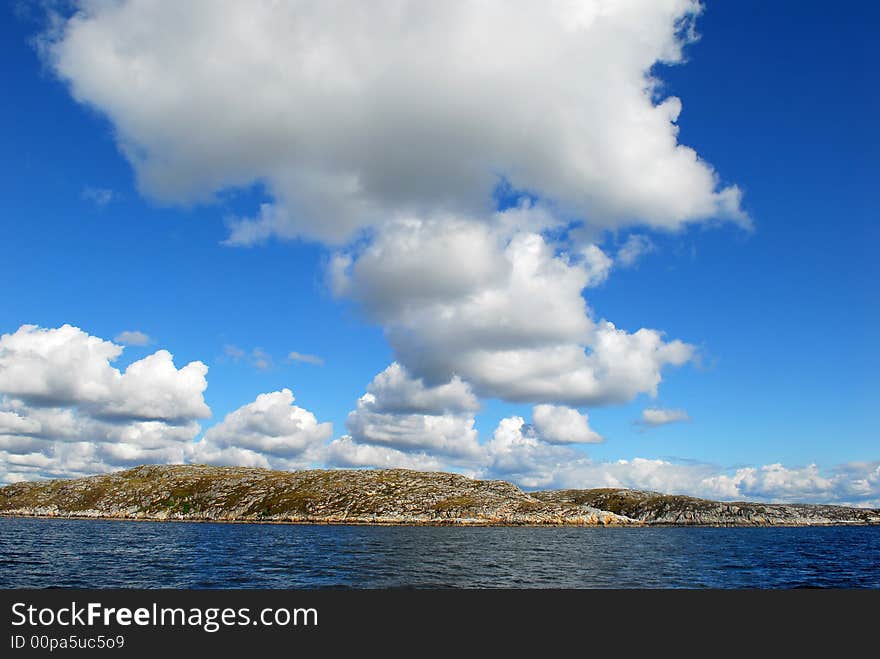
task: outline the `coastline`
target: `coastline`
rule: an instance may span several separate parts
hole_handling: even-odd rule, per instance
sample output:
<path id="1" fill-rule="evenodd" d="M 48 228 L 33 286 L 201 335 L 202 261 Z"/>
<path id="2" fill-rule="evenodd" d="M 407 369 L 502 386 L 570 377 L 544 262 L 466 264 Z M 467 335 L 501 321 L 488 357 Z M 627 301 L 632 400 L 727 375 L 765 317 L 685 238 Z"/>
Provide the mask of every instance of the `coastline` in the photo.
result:
<path id="1" fill-rule="evenodd" d="M 400 520 L 371 520 L 354 518 L 344 519 L 317 519 L 295 518 L 285 519 L 174 517 L 66 514 L 40 514 L 2 511 L 0 518 L 90 521 L 141 522 L 198 524 L 280 525 L 305 526 L 410 527 L 505 528 L 655 528 L 659 529 L 682 528 L 809 528 L 842 527 L 880 527 L 880 522 L 844 521 L 803 523 L 791 522 L 768 523 L 746 522 L 708 523 L 678 522 L 643 522 L 635 519 L 631 525 L 598 523 L 489 521 L 476 519 Z"/>
<path id="2" fill-rule="evenodd" d="M 169 523 L 286 525 L 301 526 L 416 527 L 466 527 L 521 528 L 622 528 L 633 527 L 642 528 L 650 525 L 634 520 L 629 524 L 592 522 L 561 521 L 555 522 L 475 519 L 469 518 L 421 519 L 412 518 L 408 519 L 322 518 L 282 518 L 276 519 L 244 518 L 173 517 L 118 515 L 53 514 L 44 513 L 40 514 L 14 511 L 1 511 L 0 518 L 97 521 L 144 522 Z"/>

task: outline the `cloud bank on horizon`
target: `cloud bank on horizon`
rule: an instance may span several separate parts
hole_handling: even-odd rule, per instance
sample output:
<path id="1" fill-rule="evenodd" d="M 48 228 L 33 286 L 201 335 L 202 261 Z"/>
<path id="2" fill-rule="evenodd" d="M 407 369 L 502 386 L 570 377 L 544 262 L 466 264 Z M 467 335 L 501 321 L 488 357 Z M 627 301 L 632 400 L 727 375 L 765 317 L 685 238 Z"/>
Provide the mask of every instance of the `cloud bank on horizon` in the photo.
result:
<path id="1" fill-rule="evenodd" d="M 200 361 L 176 368 L 169 353 L 160 350 L 120 371 L 111 365 L 123 348 L 68 326 L 52 329 L 24 326 L 0 341 L 0 448 L 5 479 L 93 473 L 141 462 L 197 461 L 291 468 L 315 464 L 455 469 L 480 476 L 509 478 L 526 486 L 631 486 L 725 497 L 800 498 L 859 502 L 878 501 L 878 464 L 848 465 L 829 474 L 774 465 L 729 471 L 652 460 L 594 463 L 576 446 L 602 441 L 583 408 L 627 403 L 641 395 L 656 396 L 665 370 L 694 360 L 696 346 L 649 327 L 627 332 L 594 311 L 583 294 L 654 250 L 646 231 L 675 231 L 691 224 L 729 222 L 749 228 L 741 193 L 677 137 L 681 99 L 665 95 L 655 65 L 682 63 L 701 7 L 695 0 L 503 2 L 250 2 L 127 0 L 110 3 L 89 0 L 55 21 L 39 41 L 41 55 L 76 100 L 106 117 L 145 197 L 166 204 L 209 203 L 225 190 L 261 184 L 269 200 L 247 217 L 229 218 L 228 246 L 256 246 L 268 240 L 306 240 L 322 244 L 330 254 L 326 280 L 335 297 L 352 302 L 384 331 L 396 361 L 373 379 L 347 419 L 347 434 L 333 439 L 331 427 L 295 404 L 290 389 L 261 394 L 197 438 L 209 412 L 203 398 L 207 369 Z M 481 398 L 533 405 L 531 422 L 518 415 L 503 419 L 490 440 L 481 443 L 474 425 Z M 260 351 L 228 346 L 228 356 L 267 370 L 273 361 Z M 602 244 L 608 235 L 628 236 L 615 254 Z M 150 340 L 127 331 L 117 341 L 142 346 Z M 292 352 L 288 359 L 317 365 L 321 358 Z M 646 409 L 644 423 L 661 426 L 660 416 Z"/>
<path id="2" fill-rule="evenodd" d="M 822 501 L 880 507 L 880 462 L 841 464 L 824 473 L 814 465 L 791 467 L 775 464 L 729 470 L 708 464 L 682 464 L 642 458 L 596 463 L 574 446 L 604 441 L 589 425 L 589 416 L 564 405 L 534 405 L 530 424 L 519 415 L 502 419 L 489 442 L 479 443 L 473 421 L 480 403 L 469 386 L 459 378 L 432 387 L 413 377 L 397 362 L 375 377 L 347 419 L 348 434 L 333 439 L 332 423 L 320 422 L 313 413 L 297 405 L 290 389 L 260 394 L 200 435 L 200 422 L 211 415 L 203 396 L 207 386 L 207 366 L 196 361 L 177 369 L 169 352 L 161 350 L 130 364 L 123 372 L 112 365 L 124 348 L 70 326 L 51 329 L 23 325 L 17 332 L 0 336 L 0 482 L 96 474 L 146 463 L 200 463 L 290 469 L 313 467 L 395 467 L 459 471 L 476 477 L 509 479 L 527 488 L 629 487 L 729 499 Z"/>

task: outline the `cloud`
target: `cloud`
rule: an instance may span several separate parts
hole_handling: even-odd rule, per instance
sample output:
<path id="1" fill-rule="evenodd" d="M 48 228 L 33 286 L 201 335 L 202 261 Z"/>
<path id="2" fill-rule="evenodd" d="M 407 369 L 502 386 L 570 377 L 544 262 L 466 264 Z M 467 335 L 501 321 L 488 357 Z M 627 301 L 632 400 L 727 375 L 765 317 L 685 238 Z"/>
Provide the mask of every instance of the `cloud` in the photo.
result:
<path id="1" fill-rule="evenodd" d="M 570 408 L 547 405 L 538 405 L 533 408 L 533 423 L 529 426 L 521 416 L 508 417 L 501 420 L 495 430 L 492 438 L 485 446 L 487 458 L 480 472 L 480 476 L 507 479 L 528 488 L 550 487 L 560 480 L 560 475 L 570 470 L 572 465 L 580 465 L 588 462 L 586 455 L 566 445 L 576 443 L 593 443 L 602 441 L 602 437 L 588 426 L 588 417 Z"/>
<path id="2" fill-rule="evenodd" d="M 272 357 L 261 348 L 257 347 L 252 350 L 251 355 L 251 364 L 258 370 L 264 371 L 271 369 L 273 365 Z"/>
<path id="3" fill-rule="evenodd" d="M 197 361 L 177 369 L 169 352 L 161 350 L 131 364 L 122 372 L 110 364 L 120 356 L 124 348 L 67 325 L 52 330 L 26 324 L 13 333 L 0 335 L 0 478 L 17 480 L 42 476 L 72 476 L 96 473 L 147 462 L 182 462 L 188 444 L 200 431 L 198 420 L 211 415 L 204 401 L 207 367 Z"/>
<path id="4" fill-rule="evenodd" d="M 247 352 L 244 350 L 233 344 L 226 344 L 223 348 L 223 354 L 234 362 L 238 362 L 247 356 Z"/>
<path id="5" fill-rule="evenodd" d="M 324 465 L 340 467 L 402 467 L 426 470 L 455 470 L 482 477 L 507 479 L 527 488 L 635 488 L 729 500 L 804 501 L 880 507 L 880 462 L 850 463 L 823 469 L 814 464 L 803 466 L 773 464 L 726 469 L 715 465 L 640 458 L 599 463 L 571 445 L 601 440 L 590 427 L 587 415 L 560 405 L 536 404 L 531 424 L 518 415 L 501 420 L 489 441 L 480 444 L 473 421 L 480 404 L 470 385 L 459 377 L 432 386 L 395 362 L 374 378 L 347 421 L 349 434 L 332 440 L 332 426 L 298 405 L 289 389 L 262 394 L 206 431 L 202 440 L 192 443 L 201 430 L 199 420 L 210 413 L 203 399 L 207 369 L 198 361 L 177 369 L 167 351 L 158 351 L 120 371 L 111 365 L 124 348 L 68 325 L 53 330 L 27 325 L 0 337 L 0 482 L 89 475 L 137 465 L 191 462 L 290 469 Z"/>
<path id="6" fill-rule="evenodd" d="M 256 347 L 248 351 L 240 347 L 233 344 L 226 344 L 224 347 L 224 356 L 235 363 L 244 361 L 256 369 L 262 371 L 272 370 L 275 366 L 275 362 L 273 356 L 260 347 Z M 287 356 L 287 362 L 298 362 L 307 363 L 315 365 L 323 365 L 324 361 L 321 357 L 313 355 L 294 352 L 290 352 Z"/>
<path id="7" fill-rule="evenodd" d="M 556 445 L 546 442 L 520 417 L 510 417 L 501 421 L 486 446 L 488 460 L 478 472 L 479 477 L 511 480 L 527 488 L 620 488 L 646 490 L 724 500 L 827 503 L 880 508 L 880 462 L 854 463 L 839 465 L 824 471 L 814 464 L 803 467 L 788 467 L 778 464 L 728 469 L 709 464 L 697 463 L 679 464 L 665 460 L 642 458 L 609 462 L 597 462 L 568 446 Z"/>
<path id="8" fill-rule="evenodd" d="M 454 217 L 446 217 L 436 220 L 422 220 L 414 218 L 385 226 L 363 250 L 337 253 L 331 268 L 336 293 L 358 299 L 370 315 L 380 320 L 404 313 L 421 304 L 452 302 L 481 288 L 503 284 L 511 275 L 512 266 L 504 253 L 504 236 L 482 223 Z"/>
<path id="9" fill-rule="evenodd" d="M 336 464 L 350 466 L 367 464 L 369 460 L 377 460 L 373 466 L 386 466 L 393 463 L 403 466 L 410 464 L 439 464 L 438 460 L 454 466 L 470 465 L 481 462 L 484 450 L 479 446 L 474 416 L 479 405 L 469 386 L 456 377 L 445 384 L 429 387 L 422 381 L 411 377 L 401 365 L 394 363 L 375 377 L 348 417 L 347 424 L 350 435 L 331 447 L 328 458 Z"/>
<path id="10" fill-rule="evenodd" d="M 443 461 L 424 452 L 406 452 L 384 446 L 357 443 L 351 437 L 346 435 L 331 442 L 328 446 L 324 455 L 328 464 L 335 467 L 352 468 L 401 468 L 425 471 L 434 471 L 450 468 Z"/>
<path id="11" fill-rule="evenodd" d="M 603 438 L 589 427 L 588 416 L 568 407 L 543 404 L 533 407 L 533 421 L 535 429 L 539 436 L 547 442 L 560 444 L 579 443 L 595 443 L 603 441 Z"/>
<path id="12" fill-rule="evenodd" d="M 595 244 L 590 244 L 585 247 L 582 252 L 584 260 L 584 267 L 587 273 L 587 279 L 585 286 L 590 287 L 597 286 L 607 279 L 611 271 L 613 264 L 613 260 L 609 257 Z"/>
<path id="13" fill-rule="evenodd" d="M 178 439 L 168 438 L 162 446 L 145 447 L 136 442 L 110 441 L 106 442 L 90 441 L 65 442 L 57 441 L 34 441 L 26 450 L 21 447 L 0 450 L 0 482 L 13 482 L 46 478 L 71 478 L 109 472 L 144 464 L 175 464 L 184 462 L 189 442 L 198 431 L 197 423 L 194 432 L 188 432 L 185 437 Z"/>
<path id="14" fill-rule="evenodd" d="M 679 98 L 665 97 L 655 64 L 680 64 L 701 5 L 694 0 L 635 0 L 629 3 L 375 2 L 368 8 L 314 2 L 274 3 L 156 2 L 87 3 L 42 39 L 42 53 L 76 99 L 106 115 L 144 193 L 165 203 L 210 201 L 226 189 L 261 183 L 269 199 L 248 217 L 231 218 L 229 244 L 248 245 L 274 237 L 312 239 L 337 247 L 328 272 L 336 295 L 352 300 L 384 329 L 398 362 L 430 388 L 461 378 L 477 395 L 519 402 L 580 406 L 624 403 L 643 393 L 655 396 L 664 369 L 690 361 L 694 347 L 648 327 L 631 332 L 593 314 L 581 292 L 606 280 L 615 262 L 599 245 L 601 235 L 634 227 L 675 230 L 689 223 L 721 219 L 747 224 L 736 186 L 722 187 L 712 167 L 678 139 Z M 498 186 L 539 203 L 524 202 L 501 213 L 495 211 Z M 625 266 L 647 239 L 635 235 L 616 258 Z M 267 354 L 238 355 L 262 370 L 273 365 Z"/>
<path id="15" fill-rule="evenodd" d="M 291 362 L 298 362 L 321 366 L 324 364 L 324 359 L 318 356 L 310 354 L 293 351 L 288 354 L 287 360 Z"/>
<path id="16" fill-rule="evenodd" d="M 263 371 L 271 370 L 274 366 L 274 361 L 271 355 L 261 348 L 257 347 L 247 351 L 233 344 L 225 344 L 223 350 L 224 357 L 228 358 L 234 363 L 245 361 L 256 370 Z"/>
<path id="17" fill-rule="evenodd" d="M 606 320 L 595 320 L 581 293 L 591 280 L 594 265 L 549 243 L 536 229 L 555 221 L 542 207 L 521 207 L 495 215 L 492 223 L 448 219 L 432 221 L 414 220 L 386 225 L 364 249 L 339 252 L 329 267 L 334 293 L 357 301 L 369 316 L 382 325 L 398 361 L 414 375 L 431 385 L 447 382 L 456 375 L 471 385 L 477 395 L 521 402 L 548 402 L 579 407 L 627 402 L 640 393 L 655 394 L 664 367 L 684 364 L 694 356 L 694 347 L 680 341 L 665 341 L 661 332 L 644 328 L 630 334 Z"/>
<path id="18" fill-rule="evenodd" d="M 640 419 L 635 422 L 646 427 L 656 427 L 673 423 L 690 421 L 691 419 L 685 410 L 681 409 L 648 408 L 643 411 Z"/>
<path id="19" fill-rule="evenodd" d="M 332 436 L 332 423 L 319 423 L 313 413 L 294 404 L 294 395 L 288 388 L 283 390 L 259 395 L 254 402 L 247 404 L 227 415 L 222 422 L 207 430 L 203 439 L 192 446 L 190 461 L 212 464 L 233 464 L 284 469 L 298 468 L 314 464 L 321 459 L 324 442 Z"/>
<path id="20" fill-rule="evenodd" d="M 122 354 L 123 347 L 91 335 L 67 324 L 55 330 L 24 324 L 15 333 L 0 335 L 0 393 L 38 407 L 78 406 L 94 416 L 166 421 L 208 417 L 210 412 L 203 398 L 206 382 L 207 367 L 197 360 L 177 370 L 170 352 L 161 350 L 130 364 L 123 373 L 110 364 Z"/>
<path id="21" fill-rule="evenodd" d="M 480 476 L 510 480 L 528 488 L 548 487 L 557 482 L 559 473 L 565 469 L 567 464 L 584 460 L 581 454 L 569 447 L 550 444 L 542 440 L 526 424 L 522 417 L 515 416 L 501 420 L 494 433 L 493 438 L 487 445 L 488 460 Z"/>
<path id="22" fill-rule="evenodd" d="M 824 471 L 814 464 L 801 467 L 787 467 L 777 463 L 755 467 L 740 468 L 732 471 L 692 467 L 674 467 L 663 461 L 644 461 L 643 465 L 657 475 L 657 485 L 667 491 L 686 488 L 690 493 L 729 500 L 748 500 L 794 502 L 821 502 L 872 507 L 880 507 L 880 462 L 843 464 Z M 683 473 L 686 477 L 676 486 L 671 468 Z"/>
<path id="23" fill-rule="evenodd" d="M 397 363 L 393 363 L 376 376 L 367 388 L 370 399 L 369 405 L 375 410 L 397 414 L 401 413 L 430 414 L 461 413 L 476 412 L 479 408 L 479 403 L 467 384 L 455 376 L 446 384 L 430 387 L 426 387 L 423 381 L 411 377 L 404 367 Z"/>
<path id="24" fill-rule="evenodd" d="M 90 201 L 100 208 L 104 207 L 117 198 L 117 196 L 113 190 L 105 188 L 86 187 L 83 190 L 81 195 L 84 200 Z"/>
<path id="25" fill-rule="evenodd" d="M 432 217 L 439 213 L 474 215 L 492 210 L 492 192 L 502 176 L 513 189 L 537 191 L 565 215 L 587 219 L 593 226 L 612 229 L 637 225 L 674 230 L 686 223 L 721 217 L 745 223 L 737 186 L 722 187 L 718 175 L 693 149 L 678 142 L 679 98 L 665 96 L 654 65 L 680 63 L 701 5 L 695 0 L 641 0 L 630 2 L 480 2 L 432 3 L 382 0 L 363 6 L 333 2 L 260 3 L 189 1 L 86 3 L 42 38 L 42 53 L 76 99 L 106 115 L 144 193 L 165 202 L 188 203 L 211 199 L 219 190 L 262 182 L 271 198 L 252 217 L 234 218 L 229 243 L 246 245 L 273 236 L 345 243 L 360 229 L 411 216 Z"/>
<path id="26" fill-rule="evenodd" d="M 626 241 L 617 252 L 616 261 L 623 267 L 628 268 L 633 266 L 646 254 L 656 251 L 656 246 L 650 238 L 646 236 L 637 234 L 631 234 Z"/>
<path id="27" fill-rule="evenodd" d="M 114 339 L 114 341 L 128 346 L 145 346 L 151 343 L 152 339 L 146 334 L 140 331 L 134 330 L 129 330 L 119 333 Z"/>

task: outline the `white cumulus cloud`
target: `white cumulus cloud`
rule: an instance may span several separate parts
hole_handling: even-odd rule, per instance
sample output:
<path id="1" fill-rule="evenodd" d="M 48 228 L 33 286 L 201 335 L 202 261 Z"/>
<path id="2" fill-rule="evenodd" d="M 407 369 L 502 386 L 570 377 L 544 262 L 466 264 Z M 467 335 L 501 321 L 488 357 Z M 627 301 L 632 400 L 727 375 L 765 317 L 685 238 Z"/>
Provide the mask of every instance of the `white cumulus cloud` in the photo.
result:
<path id="1" fill-rule="evenodd" d="M 117 2 L 85 2 L 42 40 L 46 59 L 76 99 L 97 109 L 112 121 L 119 146 L 135 169 L 141 189 L 158 200 L 186 203 L 206 199 L 225 188 L 264 182 L 272 199 L 251 217 L 234 221 L 230 242 L 247 244 L 272 236 L 306 236 L 326 241 L 346 241 L 356 229 L 412 214 L 479 213 L 491 210 L 493 189 L 502 176 L 516 189 L 537 191 L 565 211 L 606 229 L 635 224 L 667 228 L 718 216 L 744 222 L 738 187 L 721 187 L 717 173 L 693 149 L 678 142 L 679 98 L 663 96 L 662 84 L 652 74 L 656 63 L 679 64 L 701 6 L 694 0 L 637 0 L 615 3 L 598 0 L 429 2 L 381 0 L 369 3 L 309 0 L 274 2 L 124 0 Z"/>
<path id="2" fill-rule="evenodd" d="M 163 349 L 132 363 L 123 372 L 111 365 L 123 352 L 124 347 L 91 335 L 76 327 L 44 328 L 26 324 L 13 333 L 0 336 L 0 469 L 6 481 L 45 476 L 84 475 L 142 463 L 183 462 L 188 444 L 200 431 L 198 420 L 211 415 L 204 401 L 207 367 L 199 361 L 177 368 L 170 353 Z"/>
<path id="3" fill-rule="evenodd" d="M 335 293 L 357 300 L 370 316 L 382 324 L 399 361 L 415 376 L 431 384 L 444 383 L 456 375 L 471 385 L 477 394 L 521 402 L 549 402 L 580 406 L 626 402 L 640 393 L 655 394 L 664 366 L 680 365 L 692 359 L 694 347 L 680 341 L 666 341 L 660 331 L 643 328 L 631 334 L 604 320 L 595 320 L 581 293 L 591 279 L 591 266 L 566 252 L 560 252 L 528 224 L 553 221 L 539 208 L 523 208 L 497 214 L 493 223 L 412 220 L 386 225 L 365 249 L 348 251 L 337 256 L 332 269 Z M 457 238 L 466 242 L 465 259 L 455 258 Z"/>
<path id="4" fill-rule="evenodd" d="M 488 460 L 480 476 L 510 480 L 527 488 L 541 488 L 553 486 L 558 480 L 558 473 L 571 463 L 583 459 L 581 454 L 569 447 L 551 444 L 540 439 L 521 417 L 515 416 L 500 420 L 492 439 L 486 444 Z"/>
<path id="5" fill-rule="evenodd" d="M 539 436 L 547 442 L 560 444 L 577 443 L 596 443 L 602 441 L 602 437 L 590 428 L 588 416 L 568 407 L 542 404 L 534 407 L 532 415 L 534 427 Z"/>
<path id="6" fill-rule="evenodd" d="M 457 377 L 445 384 L 429 387 L 424 382 L 409 375 L 400 364 L 394 363 L 375 377 L 347 419 L 347 425 L 350 435 L 331 447 L 330 458 L 340 465 L 362 464 L 373 459 L 379 460 L 373 466 L 385 466 L 396 460 L 400 466 L 411 464 L 433 464 L 438 458 L 452 465 L 474 464 L 482 460 L 483 451 L 478 442 L 474 414 L 478 408 L 478 401 L 468 386 Z"/>
<path id="7" fill-rule="evenodd" d="M 274 392 L 261 394 L 252 402 L 228 414 L 222 422 L 207 430 L 203 439 L 192 446 L 191 461 L 213 464 L 234 464 L 288 469 L 306 466 L 320 460 L 322 447 L 332 434 L 332 423 L 319 423 L 313 413 L 294 404 L 294 396 L 290 389 Z"/>
<path id="8" fill-rule="evenodd" d="M 211 414 L 204 401 L 207 367 L 201 362 L 192 362 L 179 369 L 174 366 L 172 354 L 165 350 L 160 350 L 131 364 L 122 372 L 111 365 L 124 351 L 121 346 L 88 334 L 78 328 L 67 325 L 52 330 L 26 324 L 13 333 L 0 336 L 0 393 L 36 406 L 78 406 L 97 416 L 126 417 L 148 420 L 172 421 L 206 417 Z"/>
<path id="9" fill-rule="evenodd" d="M 554 445 L 544 440 L 519 416 L 502 419 L 487 445 L 487 460 L 478 474 L 482 477 L 507 479 L 527 488 L 570 488 L 574 489 L 613 488 L 645 490 L 723 500 L 824 503 L 880 508 L 880 462 L 848 463 L 823 470 L 814 464 L 794 468 L 778 464 L 730 469 L 703 463 L 677 463 L 660 459 L 640 458 L 604 462 L 591 460 L 587 455 L 568 446 Z"/>

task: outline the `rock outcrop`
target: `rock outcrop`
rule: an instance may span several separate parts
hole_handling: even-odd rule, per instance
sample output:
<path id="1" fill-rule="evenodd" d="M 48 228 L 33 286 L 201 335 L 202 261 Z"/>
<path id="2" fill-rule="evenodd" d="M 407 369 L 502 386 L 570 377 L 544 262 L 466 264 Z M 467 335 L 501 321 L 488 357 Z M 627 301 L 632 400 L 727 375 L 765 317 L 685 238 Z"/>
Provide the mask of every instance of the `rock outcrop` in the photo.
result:
<path id="1" fill-rule="evenodd" d="M 677 495 L 667 495 L 655 492 L 620 489 L 592 489 L 588 490 L 564 490 L 533 492 L 532 496 L 544 502 L 567 506 L 590 506 L 628 517 L 649 525 L 756 526 L 791 526 L 880 524 L 880 510 L 827 505 L 803 504 L 773 504 L 738 502 L 722 502 Z"/>
<path id="2" fill-rule="evenodd" d="M 403 470 L 315 470 L 291 472 L 255 468 L 178 465 L 174 466 L 143 466 L 121 472 L 78 479 L 19 483 L 0 488 L 0 515 L 16 516 L 110 518 L 123 519 L 340 524 L 529 525 L 721 525 L 728 526 L 880 524 L 880 510 L 801 504 L 727 503 L 641 491 L 610 489 L 542 491 L 527 493 L 507 482 L 474 480 L 457 474 Z"/>

